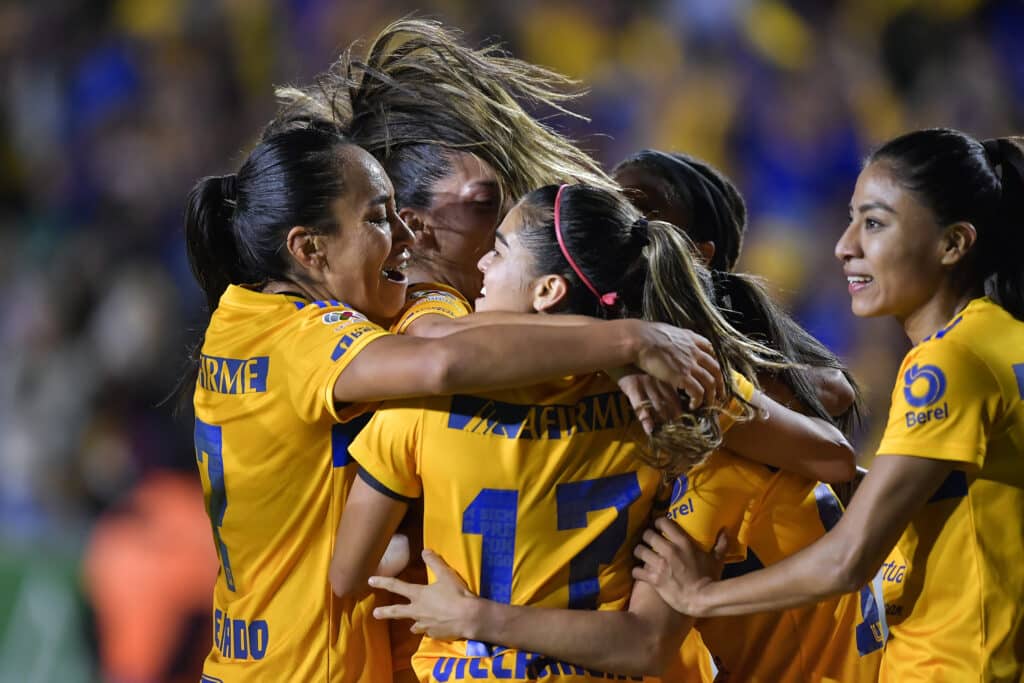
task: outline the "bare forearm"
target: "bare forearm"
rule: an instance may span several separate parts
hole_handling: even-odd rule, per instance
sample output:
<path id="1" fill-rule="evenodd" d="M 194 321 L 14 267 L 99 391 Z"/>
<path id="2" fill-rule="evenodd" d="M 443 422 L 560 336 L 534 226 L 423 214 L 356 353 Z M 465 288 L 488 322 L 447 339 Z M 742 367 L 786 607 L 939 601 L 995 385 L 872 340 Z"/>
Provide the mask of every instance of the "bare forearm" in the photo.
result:
<path id="1" fill-rule="evenodd" d="M 666 650 L 658 626 L 631 612 L 553 609 L 512 606 L 485 600 L 477 600 L 469 625 L 471 638 L 542 654 L 588 668 L 623 675 L 658 675 L 663 664 Z"/>
<path id="2" fill-rule="evenodd" d="M 854 591 L 869 580 L 871 571 L 866 572 L 866 577 L 855 576 L 860 572 L 838 551 L 827 537 L 800 552 L 770 567 L 735 578 L 707 583 L 696 594 L 692 616 L 700 618 L 743 615 L 784 609 L 817 603 L 831 596 Z"/>
<path id="3" fill-rule="evenodd" d="M 564 375 L 581 374 L 632 363 L 637 358 L 638 346 L 628 321 L 565 327 L 487 325 L 445 337 L 442 355 L 444 371 L 441 394 L 526 385 Z"/>
<path id="4" fill-rule="evenodd" d="M 456 318 L 449 318 L 439 315 L 424 316 L 410 325 L 406 334 L 423 337 L 441 337 L 478 327 L 500 325 L 516 325 L 562 327 L 569 327 L 591 325 L 595 322 L 593 317 L 566 314 L 552 315 L 543 315 L 520 313 L 490 312 L 482 312 Z"/>

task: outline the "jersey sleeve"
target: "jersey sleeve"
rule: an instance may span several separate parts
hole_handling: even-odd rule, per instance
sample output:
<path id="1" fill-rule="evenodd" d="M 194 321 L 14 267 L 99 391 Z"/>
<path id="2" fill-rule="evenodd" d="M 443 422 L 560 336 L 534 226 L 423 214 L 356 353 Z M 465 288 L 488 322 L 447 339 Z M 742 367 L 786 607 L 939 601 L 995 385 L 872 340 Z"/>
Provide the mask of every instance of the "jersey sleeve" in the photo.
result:
<path id="1" fill-rule="evenodd" d="M 948 338 L 929 341 L 912 350 L 904 360 L 891 397 L 891 407 L 886 429 L 878 449 L 879 454 L 906 455 L 953 461 L 979 467 L 983 466 L 990 429 L 998 416 L 1001 393 L 997 378 L 986 364 L 966 346 Z"/>
<path id="2" fill-rule="evenodd" d="M 318 421 L 326 414 L 336 421 L 344 422 L 367 410 L 364 404 L 337 404 L 334 399 L 334 386 L 340 374 L 369 343 L 390 333 L 368 320 L 355 310 L 336 302 L 314 302 L 295 312 L 290 332 L 291 354 L 289 385 L 293 401 L 300 416 L 310 422 Z"/>
<path id="3" fill-rule="evenodd" d="M 415 321 L 427 315 L 438 315 L 452 319 L 458 318 L 469 314 L 473 311 L 467 301 L 454 293 L 439 289 L 425 289 L 414 292 L 410 297 L 406 306 L 390 329 L 397 334 L 404 334 Z"/>
<path id="4" fill-rule="evenodd" d="M 745 525 L 750 507 L 760 491 L 756 465 L 723 451 L 716 451 L 706 461 L 675 481 L 667 516 L 678 524 L 705 552 L 714 546 L 719 531 L 724 529 L 730 541 L 726 561 L 739 561 L 746 557 Z"/>
<path id="5" fill-rule="evenodd" d="M 735 422 L 736 416 L 742 414 L 742 408 L 738 400 L 734 398 L 719 416 L 719 423 L 720 427 L 723 432 L 727 431 Z M 755 391 L 754 385 L 745 377 L 736 371 L 732 371 L 732 378 L 738 393 L 744 400 L 749 402 L 752 398 Z"/>
<path id="6" fill-rule="evenodd" d="M 420 444 L 424 411 L 421 400 L 385 402 L 350 445 L 349 451 L 360 467 L 359 476 L 376 489 L 386 495 L 405 501 L 417 498 L 422 494 L 422 482 L 420 476 Z"/>

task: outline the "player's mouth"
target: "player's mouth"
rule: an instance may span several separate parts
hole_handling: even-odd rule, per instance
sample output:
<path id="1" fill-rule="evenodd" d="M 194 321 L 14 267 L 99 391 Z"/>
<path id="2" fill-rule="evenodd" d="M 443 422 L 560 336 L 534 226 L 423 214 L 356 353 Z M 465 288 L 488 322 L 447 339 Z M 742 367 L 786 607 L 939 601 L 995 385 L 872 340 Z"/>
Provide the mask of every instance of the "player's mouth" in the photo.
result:
<path id="1" fill-rule="evenodd" d="M 857 293 L 868 287 L 873 282 L 873 278 L 870 276 L 858 274 L 847 274 L 846 278 L 848 283 L 848 290 L 851 295 Z"/>
<path id="2" fill-rule="evenodd" d="M 408 264 L 410 257 L 410 253 L 408 249 L 403 249 L 391 263 L 386 263 L 381 272 L 382 277 L 390 282 L 398 284 L 407 284 L 407 277 L 404 271 L 408 268 Z"/>

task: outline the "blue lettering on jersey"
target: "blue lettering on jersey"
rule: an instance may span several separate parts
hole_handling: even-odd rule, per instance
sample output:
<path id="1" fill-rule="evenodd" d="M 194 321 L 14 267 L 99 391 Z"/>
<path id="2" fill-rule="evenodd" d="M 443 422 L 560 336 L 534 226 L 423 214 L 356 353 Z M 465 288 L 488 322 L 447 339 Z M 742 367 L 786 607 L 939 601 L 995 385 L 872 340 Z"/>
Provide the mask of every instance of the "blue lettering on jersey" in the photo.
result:
<path id="1" fill-rule="evenodd" d="M 946 419 L 949 415 L 948 402 L 944 402 L 941 407 L 931 408 L 925 411 L 909 411 L 905 413 L 905 421 L 907 429 L 934 421 Z"/>
<path id="2" fill-rule="evenodd" d="M 513 651 L 501 646 L 494 648 L 494 656 L 446 657 L 439 657 L 435 662 L 431 672 L 431 680 L 443 683 L 454 680 L 474 679 L 478 680 L 491 678 L 502 680 L 535 680 L 542 679 L 549 675 L 573 678 L 578 677 L 583 680 L 601 679 L 642 681 L 644 677 L 636 676 L 617 675 L 586 669 L 580 666 L 557 660 L 541 655 L 520 651 Z"/>
<path id="3" fill-rule="evenodd" d="M 915 364 L 904 373 L 904 398 L 909 405 L 916 408 L 922 408 L 935 404 L 944 395 L 946 388 L 946 379 L 942 370 L 934 365 L 925 365 L 919 366 Z M 920 380 L 924 380 L 927 384 L 924 395 L 917 395 L 912 389 L 913 385 Z"/>
<path id="4" fill-rule="evenodd" d="M 619 429 L 629 426 L 635 419 L 626 397 L 618 392 L 586 396 L 574 404 L 556 404 L 542 405 L 514 404 L 476 396 L 464 395 L 452 395 L 447 428 L 484 435 L 501 436 L 510 439 L 562 439 L 574 434 L 610 429 Z"/>
<path id="5" fill-rule="evenodd" d="M 238 359 L 210 356 L 202 353 L 197 381 L 198 385 L 206 390 L 223 394 L 239 394 L 262 393 L 267 391 L 267 381 L 269 369 L 269 357 L 262 356 L 245 359 Z"/>
<path id="6" fill-rule="evenodd" d="M 331 360 L 336 361 L 342 357 L 356 340 L 366 332 L 366 328 L 361 329 L 356 328 L 343 335 L 336 346 L 331 355 Z"/>
<path id="7" fill-rule="evenodd" d="M 262 660 L 265 656 L 269 641 L 269 627 L 266 620 L 256 620 L 248 621 L 241 619 L 232 619 L 224 612 L 219 609 L 215 609 L 214 616 L 214 645 L 225 658 L 247 660 Z"/>
<path id="8" fill-rule="evenodd" d="M 882 565 L 879 571 L 882 576 L 882 580 L 889 583 L 901 584 L 904 580 L 907 566 L 906 564 L 896 564 L 896 561 L 891 560 Z"/>

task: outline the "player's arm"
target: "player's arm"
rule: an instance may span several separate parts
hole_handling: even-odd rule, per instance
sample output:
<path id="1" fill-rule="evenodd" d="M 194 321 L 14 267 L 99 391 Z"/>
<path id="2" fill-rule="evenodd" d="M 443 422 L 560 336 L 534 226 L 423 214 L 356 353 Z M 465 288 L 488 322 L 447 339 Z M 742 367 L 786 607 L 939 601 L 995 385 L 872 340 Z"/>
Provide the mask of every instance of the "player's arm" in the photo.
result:
<path id="1" fill-rule="evenodd" d="M 654 587 L 662 598 L 675 609 L 698 618 L 738 615 L 777 610 L 815 603 L 829 596 L 855 591 L 870 581 L 909 523 L 936 491 L 953 469 L 955 462 L 900 455 L 879 455 L 844 515 L 833 529 L 812 545 L 772 566 L 724 581 L 714 581 L 703 564 L 702 553 L 677 526 L 663 519 L 656 522 L 661 534 L 647 531 L 644 538 L 649 547 L 639 546 L 636 553 L 646 564 L 633 570 L 635 578 Z"/>
<path id="2" fill-rule="evenodd" d="M 389 495 L 369 483 L 362 477 L 358 477 L 353 484 L 338 528 L 334 551 L 329 568 L 329 579 L 334 593 L 340 598 L 349 597 L 365 589 L 367 579 L 378 566 L 408 507 L 408 503 L 394 495 Z"/>
<path id="3" fill-rule="evenodd" d="M 811 479 L 829 482 L 847 481 L 855 475 L 855 453 L 841 431 L 824 420 L 804 415 L 786 407 L 761 392 L 755 392 L 750 401 L 756 410 L 752 419 L 732 426 L 724 433 L 723 446 L 733 452 L 751 460 L 806 476 Z"/>
<path id="4" fill-rule="evenodd" d="M 638 585 L 633 592 L 626 611 L 550 609 L 509 605 L 480 598 L 470 592 L 460 577 L 436 554 L 425 550 L 424 559 L 438 579 L 427 587 L 391 578 L 373 577 L 370 582 L 373 587 L 385 589 L 408 598 L 408 604 L 379 607 L 373 612 L 377 618 L 414 619 L 413 630 L 436 638 L 450 640 L 463 638 L 495 643 L 545 655 L 585 667 L 623 675 L 659 675 L 677 652 L 693 621 L 668 607 L 650 586 Z"/>
<path id="5" fill-rule="evenodd" d="M 419 317 L 408 325 L 403 333 L 412 336 L 429 338 L 446 336 L 461 331 L 489 325 L 535 325 L 553 327 L 572 327 L 590 325 L 596 321 L 593 317 L 572 314 L 544 315 L 488 311 L 453 318 L 442 314 L 427 314 Z"/>
<path id="6" fill-rule="evenodd" d="M 721 373 L 709 342 L 695 333 L 667 325 L 633 320 L 594 321 L 584 325 L 560 327 L 537 325 L 490 325 L 466 330 L 438 339 L 423 339 L 387 334 L 369 342 L 343 369 L 333 387 L 333 398 L 340 403 L 442 394 L 527 385 L 556 377 L 634 364 L 647 373 L 685 391 L 696 405 L 724 394 Z"/>
<path id="7" fill-rule="evenodd" d="M 856 400 L 856 391 L 843 371 L 836 368 L 811 366 L 805 370 L 818 399 L 829 416 L 837 417 L 849 410 Z M 774 400 L 788 407 L 804 412 L 801 405 L 798 405 L 796 396 L 790 387 L 776 375 L 769 373 L 758 376 L 759 383 L 763 391 Z"/>

